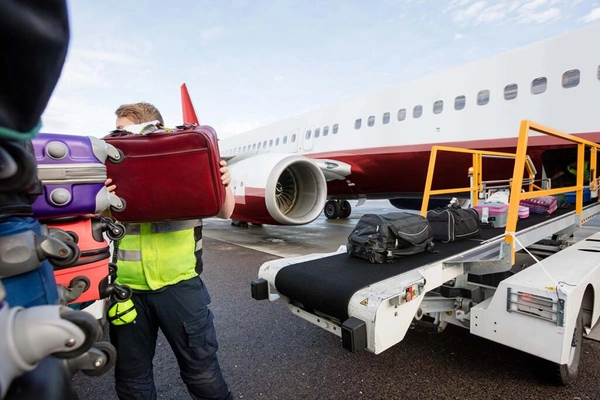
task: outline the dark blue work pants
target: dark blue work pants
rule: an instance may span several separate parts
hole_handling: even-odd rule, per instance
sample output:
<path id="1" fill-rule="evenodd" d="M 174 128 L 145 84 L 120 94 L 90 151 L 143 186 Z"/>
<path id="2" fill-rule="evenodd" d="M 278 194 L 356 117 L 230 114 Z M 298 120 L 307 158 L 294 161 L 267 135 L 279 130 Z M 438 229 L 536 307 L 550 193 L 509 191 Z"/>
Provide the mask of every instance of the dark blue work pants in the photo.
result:
<path id="1" fill-rule="evenodd" d="M 115 370 L 116 389 L 120 400 L 139 399 L 149 400 L 157 398 L 153 375 L 153 365 L 158 329 L 162 330 L 177 359 L 180 370 L 180 375 L 193 399 L 216 399 L 220 400 L 232 398 L 221 372 L 216 353 L 218 346 L 212 313 L 208 308 L 210 298 L 207 290 L 199 276 L 168 287 L 161 292 L 143 293 L 135 293 L 132 298 L 137 312 L 137 317 L 134 323 L 116 326 L 110 324 L 110 338 L 117 351 L 117 359 Z"/>

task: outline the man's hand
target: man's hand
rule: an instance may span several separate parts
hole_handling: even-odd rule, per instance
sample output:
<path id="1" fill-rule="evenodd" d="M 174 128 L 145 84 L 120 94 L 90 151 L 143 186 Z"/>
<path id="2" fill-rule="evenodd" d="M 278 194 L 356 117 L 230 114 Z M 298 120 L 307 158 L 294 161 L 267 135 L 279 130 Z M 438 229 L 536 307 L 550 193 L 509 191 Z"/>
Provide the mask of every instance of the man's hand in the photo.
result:
<path id="1" fill-rule="evenodd" d="M 224 187 L 228 187 L 231 181 L 231 177 L 229 171 L 227 167 L 227 164 L 225 160 L 221 160 L 220 163 L 221 167 L 220 170 L 222 183 Z"/>
<path id="2" fill-rule="evenodd" d="M 106 186 L 109 193 L 111 193 L 115 191 L 116 189 L 116 185 L 111 185 L 113 179 L 109 178 L 105 181 L 105 186 Z"/>

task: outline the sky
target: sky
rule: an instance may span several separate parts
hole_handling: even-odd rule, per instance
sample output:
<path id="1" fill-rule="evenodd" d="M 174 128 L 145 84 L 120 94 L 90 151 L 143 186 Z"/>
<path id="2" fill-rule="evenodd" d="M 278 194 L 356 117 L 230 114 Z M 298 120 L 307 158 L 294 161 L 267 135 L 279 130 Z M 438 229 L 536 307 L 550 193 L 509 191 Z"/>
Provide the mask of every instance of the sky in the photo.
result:
<path id="1" fill-rule="evenodd" d="M 180 85 L 185 82 L 201 123 L 213 126 L 220 137 L 230 136 L 289 117 L 392 86 L 552 37 L 586 25 L 600 23 L 600 0 L 208 0 L 107 0 L 99 1 L 67 0 L 71 33 L 68 53 L 61 77 L 42 119 L 42 132 L 104 136 L 114 128 L 116 108 L 121 104 L 145 101 L 153 103 L 161 112 L 168 127 L 182 123 Z"/>

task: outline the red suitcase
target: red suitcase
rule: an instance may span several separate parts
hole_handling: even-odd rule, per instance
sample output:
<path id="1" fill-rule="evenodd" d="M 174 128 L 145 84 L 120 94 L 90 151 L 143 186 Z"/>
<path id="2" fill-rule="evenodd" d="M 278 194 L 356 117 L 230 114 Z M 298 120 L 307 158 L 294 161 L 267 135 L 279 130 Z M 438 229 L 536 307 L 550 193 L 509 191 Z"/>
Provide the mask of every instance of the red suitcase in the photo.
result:
<path id="1" fill-rule="evenodd" d="M 78 303 L 96 300 L 106 297 L 115 289 L 110 289 L 109 274 L 110 250 L 108 242 L 103 233 L 111 240 L 117 240 L 123 237 L 125 233 L 125 229 L 121 224 L 113 222 L 106 218 L 89 215 L 76 217 L 64 218 L 47 221 L 46 224 L 50 229 L 57 228 L 69 234 L 77 244 L 80 250 L 80 255 L 78 261 L 66 266 L 54 267 L 54 274 L 57 283 L 72 291 L 70 303 Z M 85 282 L 85 286 L 78 288 L 78 282 Z"/>
<path id="2" fill-rule="evenodd" d="M 107 164 L 107 175 L 117 187 L 116 193 L 126 202 L 125 210 L 112 213 L 116 219 L 123 222 L 146 222 L 203 218 L 217 215 L 225 200 L 225 189 L 221 182 L 220 171 L 220 159 L 216 133 L 212 127 L 191 125 L 178 128 L 171 132 L 158 131 L 143 135 L 117 131 L 103 138 L 109 144 L 120 150 L 124 155 L 121 162 Z"/>

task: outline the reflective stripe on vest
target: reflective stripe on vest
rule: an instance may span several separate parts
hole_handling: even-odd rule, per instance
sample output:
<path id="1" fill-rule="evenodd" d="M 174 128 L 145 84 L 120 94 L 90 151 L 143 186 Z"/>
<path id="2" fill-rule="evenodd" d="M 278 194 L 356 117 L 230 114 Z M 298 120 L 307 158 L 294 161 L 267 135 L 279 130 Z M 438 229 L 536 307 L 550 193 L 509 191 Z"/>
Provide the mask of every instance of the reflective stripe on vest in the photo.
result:
<path id="1" fill-rule="evenodd" d="M 202 220 L 173 221 L 153 223 L 125 223 L 126 235 L 119 243 L 117 251 L 118 262 L 117 283 L 128 285 L 135 290 L 157 290 L 180 281 L 194 277 L 202 271 Z"/>

